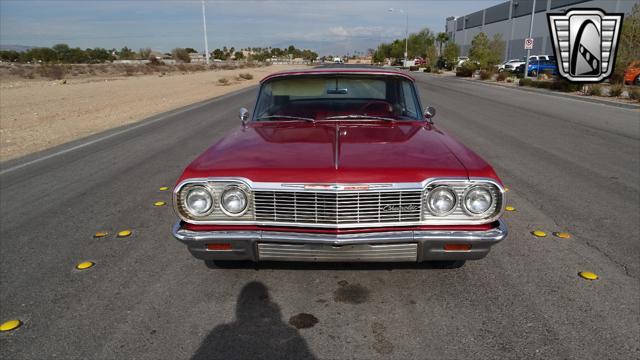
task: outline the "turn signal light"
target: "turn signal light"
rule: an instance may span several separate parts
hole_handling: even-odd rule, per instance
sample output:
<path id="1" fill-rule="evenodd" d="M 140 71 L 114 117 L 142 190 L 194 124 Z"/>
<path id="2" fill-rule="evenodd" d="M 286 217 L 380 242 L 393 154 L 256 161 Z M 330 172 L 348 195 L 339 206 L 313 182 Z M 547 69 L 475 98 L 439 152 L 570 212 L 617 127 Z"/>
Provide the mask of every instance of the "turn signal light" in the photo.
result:
<path id="1" fill-rule="evenodd" d="M 470 244 L 445 244 L 444 246 L 444 250 L 449 251 L 470 251 L 472 247 Z"/>
<path id="2" fill-rule="evenodd" d="M 231 244 L 227 243 L 216 243 L 214 244 L 207 244 L 207 250 L 230 250 L 232 249 Z"/>

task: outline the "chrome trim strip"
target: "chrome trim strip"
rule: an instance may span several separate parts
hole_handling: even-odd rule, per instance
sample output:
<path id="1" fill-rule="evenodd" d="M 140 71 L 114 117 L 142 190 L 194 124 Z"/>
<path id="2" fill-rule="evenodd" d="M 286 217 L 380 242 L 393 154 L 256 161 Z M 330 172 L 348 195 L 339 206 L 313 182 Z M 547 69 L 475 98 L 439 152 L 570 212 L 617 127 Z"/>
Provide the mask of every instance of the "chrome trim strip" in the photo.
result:
<path id="1" fill-rule="evenodd" d="M 466 242 L 464 243 L 485 242 L 495 243 L 504 239 L 508 233 L 508 229 L 504 221 L 499 220 L 497 227 L 487 230 L 415 230 L 361 233 L 351 234 L 327 234 L 296 232 L 285 232 L 261 230 L 215 231 L 193 231 L 181 228 L 181 222 L 174 223 L 172 233 L 175 238 L 186 243 L 195 242 L 253 240 L 264 242 L 296 244 L 312 243 L 337 245 L 360 244 L 400 243 L 428 241 Z"/>
<path id="2" fill-rule="evenodd" d="M 189 223 L 207 225 L 249 225 L 295 227 L 340 229 L 355 228 L 364 228 L 433 225 L 476 225 L 490 223 L 499 219 L 504 212 L 506 201 L 506 196 L 503 186 L 493 179 L 487 178 L 430 178 L 420 182 L 392 183 L 292 183 L 266 182 L 254 182 L 248 179 L 239 177 L 221 177 L 219 178 L 197 178 L 187 179 L 181 182 L 174 188 L 173 195 L 174 210 L 178 217 Z M 382 223 L 342 224 L 289 223 L 283 222 L 235 220 L 222 221 L 210 220 L 193 220 L 183 217 L 178 208 L 177 199 L 180 189 L 187 184 L 205 184 L 209 182 L 231 182 L 242 183 L 252 190 L 283 191 L 297 192 L 302 191 L 308 191 L 322 193 L 343 193 L 372 191 L 377 192 L 390 192 L 402 190 L 423 190 L 435 183 L 441 182 L 454 183 L 458 182 L 467 183 L 471 186 L 476 184 L 489 183 L 498 188 L 502 197 L 501 206 L 496 215 L 490 218 L 476 218 L 452 220 L 445 217 L 436 219 L 428 219 L 416 222 L 386 222 Z M 316 189 L 310 190 L 304 188 L 309 185 L 326 185 L 327 189 L 320 190 Z M 367 185 L 368 189 L 356 189 Z"/>
<path id="3" fill-rule="evenodd" d="M 257 248 L 257 256 L 259 261 L 313 261 L 330 262 L 349 261 L 372 262 L 413 262 L 417 261 L 418 255 L 418 243 L 391 244 L 382 244 L 378 245 L 366 244 L 349 245 L 337 247 L 325 244 L 292 244 L 270 243 L 258 243 Z"/>

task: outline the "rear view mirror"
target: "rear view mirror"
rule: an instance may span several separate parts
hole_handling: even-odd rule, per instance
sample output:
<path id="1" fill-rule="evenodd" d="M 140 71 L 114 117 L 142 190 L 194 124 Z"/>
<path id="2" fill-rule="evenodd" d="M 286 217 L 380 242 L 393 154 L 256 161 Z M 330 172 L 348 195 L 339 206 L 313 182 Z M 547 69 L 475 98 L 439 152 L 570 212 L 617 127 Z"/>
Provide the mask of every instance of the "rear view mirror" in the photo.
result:
<path id="1" fill-rule="evenodd" d="M 428 106 L 424 111 L 424 117 L 427 119 L 431 120 L 436 114 L 436 110 L 434 107 Z"/>
<path id="2" fill-rule="evenodd" d="M 249 111 L 245 108 L 240 108 L 240 110 L 239 117 L 243 125 L 247 125 L 246 124 L 249 118 Z"/>

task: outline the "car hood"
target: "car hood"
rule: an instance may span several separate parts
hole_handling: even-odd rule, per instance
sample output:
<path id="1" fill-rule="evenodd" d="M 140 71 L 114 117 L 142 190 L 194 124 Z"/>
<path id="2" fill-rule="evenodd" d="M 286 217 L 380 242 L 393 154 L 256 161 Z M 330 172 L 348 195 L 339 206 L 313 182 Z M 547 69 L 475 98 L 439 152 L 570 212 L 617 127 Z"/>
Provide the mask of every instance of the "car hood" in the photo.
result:
<path id="1" fill-rule="evenodd" d="M 416 182 L 435 177 L 469 177 L 468 168 L 464 163 L 465 159 L 476 168 L 489 168 L 484 162 L 446 134 L 428 123 L 350 122 L 326 122 L 306 123 L 293 122 L 289 123 L 257 123 L 233 132 L 208 149 L 188 166 L 180 180 L 189 178 L 224 177 L 240 177 L 259 182 L 307 182 L 329 183 Z"/>

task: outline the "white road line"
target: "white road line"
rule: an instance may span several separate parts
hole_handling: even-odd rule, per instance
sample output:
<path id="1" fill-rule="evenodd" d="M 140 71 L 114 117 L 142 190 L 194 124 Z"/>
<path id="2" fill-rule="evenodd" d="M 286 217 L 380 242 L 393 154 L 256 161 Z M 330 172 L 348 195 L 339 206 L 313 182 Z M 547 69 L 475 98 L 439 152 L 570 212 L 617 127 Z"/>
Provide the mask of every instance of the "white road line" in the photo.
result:
<path id="1" fill-rule="evenodd" d="M 0 170 L 0 175 L 3 175 L 21 168 L 29 166 L 51 158 L 71 152 L 76 150 L 111 138 L 134 130 L 143 127 L 150 125 L 163 120 L 169 117 L 178 115 L 223 99 L 235 95 L 253 88 L 253 86 L 217 97 L 195 105 L 189 106 L 180 110 L 173 110 L 159 117 L 116 132 L 72 147 L 20 164 L 14 166 L 6 169 Z"/>

